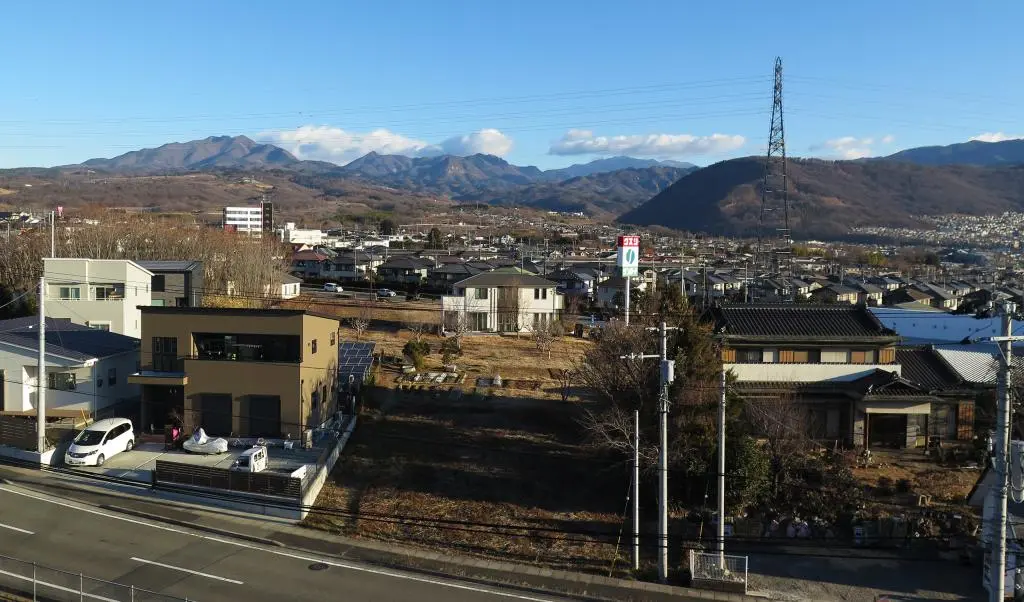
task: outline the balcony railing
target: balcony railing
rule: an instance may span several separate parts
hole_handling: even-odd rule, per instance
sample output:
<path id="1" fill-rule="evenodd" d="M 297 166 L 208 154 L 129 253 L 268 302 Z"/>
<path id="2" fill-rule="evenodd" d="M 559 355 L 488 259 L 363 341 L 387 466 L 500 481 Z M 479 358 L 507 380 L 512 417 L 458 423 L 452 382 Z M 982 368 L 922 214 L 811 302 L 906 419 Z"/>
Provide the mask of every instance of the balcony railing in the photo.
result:
<path id="1" fill-rule="evenodd" d="M 824 382 L 829 381 L 840 382 L 856 380 L 879 370 L 901 374 L 901 364 L 867 364 L 829 363 L 823 364 L 801 363 L 726 363 L 722 365 L 727 370 L 731 370 L 739 381 L 801 382 Z"/>

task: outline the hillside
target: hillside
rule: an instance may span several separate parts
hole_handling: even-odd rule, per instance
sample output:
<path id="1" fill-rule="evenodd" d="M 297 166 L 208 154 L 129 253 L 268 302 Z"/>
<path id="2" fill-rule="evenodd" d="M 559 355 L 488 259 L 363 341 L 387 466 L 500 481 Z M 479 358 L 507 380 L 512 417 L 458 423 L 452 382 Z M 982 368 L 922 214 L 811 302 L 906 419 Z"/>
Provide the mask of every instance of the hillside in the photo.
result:
<path id="1" fill-rule="evenodd" d="M 601 173 L 612 172 L 625 169 L 639 169 L 651 167 L 671 167 L 692 170 L 698 168 L 694 164 L 675 161 L 661 161 L 650 159 L 642 159 L 625 156 L 619 156 L 601 159 L 597 159 L 583 164 L 575 164 L 565 168 L 545 170 L 543 174 L 543 179 L 551 181 L 561 181 Z"/>
<path id="2" fill-rule="evenodd" d="M 870 225 L 904 226 L 918 224 L 915 216 L 953 213 L 990 214 L 1024 207 L 1024 167 L 984 168 L 965 166 L 934 167 L 887 161 L 831 161 L 794 159 L 789 162 L 789 194 L 791 201 L 791 227 L 797 238 L 846 234 L 851 227 Z M 748 157 L 721 162 L 687 175 L 647 202 L 618 218 L 623 223 L 665 226 L 671 228 L 720 234 L 751 234 L 756 232 L 760 206 L 760 183 L 763 176 L 763 158 Z"/>
<path id="3" fill-rule="evenodd" d="M 904 150 L 884 158 L 883 160 L 915 163 L 925 165 L 949 165 L 1002 166 L 1024 164 L 1024 138 L 997 142 L 972 141 L 944 146 L 921 147 Z"/>
<path id="4" fill-rule="evenodd" d="M 573 178 L 562 182 L 536 184 L 520 187 L 504 193 L 479 195 L 476 199 L 493 205 L 534 207 L 539 209 L 570 212 L 581 211 L 594 216 L 613 217 L 637 206 L 668 187 L 677 180 L 696 169 L 659 166 L 641 168 L 625 169 Z"/>
<path id="5" fill-rule="evenodd" d="M 181 143 L 169 143 L 156 148 L 133 151 L 108 159 L 90 159 L 80 165 L 93 169 L 121 173 L 159 173 L 217 168 L 256 169 L 289 167 L 299 161 L 287 151 L 273 145 L 257 143 L 245 136 L 216 136 L 200 140 Z"/>
<path id="6" fill-rule="evenodd" d="M 459 198 L 487 191 L 501 190 L 532 183 L 540 179 L 542 172 L 534 166 L 522 167 L 513 165 L 496 156 L 479 154 L 464 157 L 449 155 L 415 158 L 371 153 L 341 168 L 338 174 L 361 178 L 375 183 L 409 190 L 434 193 Z"/>

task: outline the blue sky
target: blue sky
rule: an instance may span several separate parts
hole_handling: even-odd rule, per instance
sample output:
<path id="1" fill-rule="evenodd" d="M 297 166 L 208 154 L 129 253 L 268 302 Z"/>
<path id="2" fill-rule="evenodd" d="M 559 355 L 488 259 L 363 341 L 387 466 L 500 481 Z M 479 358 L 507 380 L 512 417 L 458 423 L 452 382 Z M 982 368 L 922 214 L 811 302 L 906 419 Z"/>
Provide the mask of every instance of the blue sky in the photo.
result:
<path id="1" fill-rule="evenodd" d="M 490 1 L 150 2 L 39 2 L 6 5 L 0 51 L 5 59 L 0 97 L 0 167 L 62 164 L 216 134 L 241 134 L 278 143 L 304 157 L 343 163 L 369 150 L 410 154 L 492 152 L 516 163 L 552 168 L 620 153 L 705 163 L 764 152 L 771 108 L 771 71 L 776 54 L 784 59 L 786 135 L 790 156 L 852 157 L 887 154 L 907 147 L 1024 135 L 1020 104 L 1024 91 L 1019 34 L 1024 8 L 1020 1 L 752 2 Z"/>

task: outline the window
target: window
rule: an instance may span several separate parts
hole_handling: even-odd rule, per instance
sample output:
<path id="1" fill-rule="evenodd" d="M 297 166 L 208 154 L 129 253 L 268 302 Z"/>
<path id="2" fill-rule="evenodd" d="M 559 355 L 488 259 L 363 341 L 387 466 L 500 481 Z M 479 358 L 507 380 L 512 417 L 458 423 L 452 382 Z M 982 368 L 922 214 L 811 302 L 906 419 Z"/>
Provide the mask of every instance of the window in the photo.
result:
<path id="1" fill-rule="evenodd" d="M 118 300 L 124 298 L 124 286 L 117 284 L 115 285 L 99 285 L 94 288 L 96 300 Z"/>
<path id="2" fill-rule="evenodd" d="M 176 297 L 175 300 L 175 306 L 178 307 L 186 307 L 188 306 L 186 297 Z"/>
<path id="3" fill-rule="evenodd" d="M 108 371 L 108 385 L 113 386 L 117 384 L 116 368 L 110 368 Z"/>
<path id="4" fill-rule="evenodd" d="M 224 333 L 192 333 L 197 353 L 197 358 L 201 360 L 216 360 L 301 363 L 302 353 L 302 338 L 296 335 L 229 334 Z"/>
<path id="5" fill-rule="evenodd" d="M 855 364 L 872 364 L 876 362 L 875 357 L 876 353 L 875 350 L 853 350 L 850 354 L 850 363 Z"/>
<path id="6" fill-rule="evenodd" d="M 311 342 L 311 353 L 316 355 L 317 351 L 317 339 L 313 339 Z"/>
<path id="7" fill-rule="evenodd" d="M 159 307 L 163 307 L 167 304 L 166 303 L 164 299 L 152 299 L 151 304 L 152 306 Z"/>
<path id="8" fill-rule="evenodd" d="M 80 293 L 81 291 L 79 287 L 59 287 L 59 298 L 62 300 L 80 300 Z"/>
<path id="9" fill-rule="evenodd" d="M 163 372 L 176 372 L 182 370 L 179 366 L 177 351 L 177 338 L 173 337 L 152 337 L 152 360 L 153 370 Z"/>
<path id="10" fill-rule="evenodd" d="M 486 312 L 472 312 L 468 313 L 470 329 L 474 331 L 484 331 L 488 330 L 487 321 L 488 316 Z"/>
<path id="11" fill-rule="evenodd" d="M 762 349 L 758 348 L 756 349 L 737 349 L 736 352 L 737 362 L 742 363 L 762 363 L 763 359 L 763 354 Z"/>
<path id="12" fill-rule="evenodd" d="M 331 346 L 335 346 L 336 342 L 336 333 L 332 332 L 331 334 L 330 332 L 329 345 Z"/>
<path id="13" fill-rule="evenodd" d="M 48 388 L 52 390 L 70 391 L 74 391 L 76 387 L 76 378 L 74 373 L 56 373 L 52 372 L 47 374 L 48 384 Z"/>
<path id="14" fill-rule="evenodd" d="M 97 379 L 96 384 L 96 388 L 102 388 L 104 382 L 102 377 L 98 378 Z"/>
<path id="15" fill-rule="evenodd" d="M 545 289 L 541 289 L 541 298 L 545 300 L 548 298 L 548 289 L 544 288 Z"/>
<path id="16" fill-rule="evenodd" d="M 165 292 L 165 275 L 154 275 L 151 282 L 152 288 L 152 292 Z"/>
<path id="17" fill-rule="evenodd" d="M 110 331 L 110 322 L 94 322 L 90 321 L 86 324 L 88 324 L 89 328 L 105 331 Z"/>
<path id="18" fill-rule="evenodd" d="M 484 300 L 488 299 L 488 288 L 476 288 L 475 298 L 480 300 Z"/>
<path id="19" fill-rule="evenodd" d="M 537 300 L 541 298 L 540 293 L 541 289 L 537 288 L 535 288 L 534 291 L 534 299 Z"/>

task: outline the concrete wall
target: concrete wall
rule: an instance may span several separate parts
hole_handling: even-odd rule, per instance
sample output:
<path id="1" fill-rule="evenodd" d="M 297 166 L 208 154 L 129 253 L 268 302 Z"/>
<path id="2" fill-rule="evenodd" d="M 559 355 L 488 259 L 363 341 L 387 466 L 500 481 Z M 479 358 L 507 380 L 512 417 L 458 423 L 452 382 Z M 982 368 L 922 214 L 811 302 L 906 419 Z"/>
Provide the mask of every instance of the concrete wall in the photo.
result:
<path id="1" fill-rule="evenodd" d="M 110 331 L 137 338 L 141 337 L 141 315 L 137 307 L 151 305 L 151 273 L 133 262 L 125 260 L 101 260 L 74 258 L 44 258 L 44 274 L 47 284 L 45 311 L 47 317 L 69 319 L 75 323 L 87 325 L 108 324 Z M 108 300 L 96 298 L 95 287 L 101 285 L 119 285 L 124 287 L 123 299 Z M 79 288 L 79 299 L 60 299 L 61 287 Z"/>
<path id="2" fill-rule="evenodd" d="M 308 483 L 301 500 L 301 510 L 299 520 L 305 519 L 309 512 L 308 508 L 314 506 L 321 490 L 347 443 L 357 424 L 357 417 L 353 416 L 349 424 L 328 456 L 324 465 L 318 468 Z M 314 464 L 309 470 L 316 469 Z"/>

